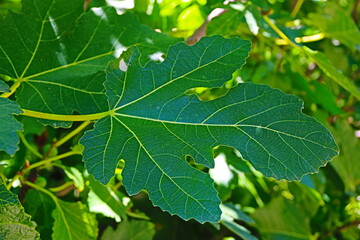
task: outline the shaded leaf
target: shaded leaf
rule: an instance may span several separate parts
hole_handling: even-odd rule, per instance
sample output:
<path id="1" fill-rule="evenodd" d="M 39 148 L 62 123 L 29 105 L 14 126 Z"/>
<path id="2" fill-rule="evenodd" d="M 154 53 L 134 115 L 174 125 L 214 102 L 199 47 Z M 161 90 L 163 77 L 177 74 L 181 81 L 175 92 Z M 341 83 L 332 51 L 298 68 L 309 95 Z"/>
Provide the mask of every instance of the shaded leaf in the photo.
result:
<path id="1" fill-rule="evenodd" d="M 125 221 L 119 224 L 115 230 L 114 230 L 110 227 L 107 228 L 101 238 L 101 240 L 123 240 L 127 239 L 136 240 L 152 240 L 155 234 L 155 226 L 153 223 L 146 221 L 133 220 L 131 221 Z"/>
<path id="2" fill-rule="evenodd" d="M 81 203 L 82 202 L 71 203 L 58 200 L 57 208 L 53 211 L 52 215 L 55 220 L 53 228 L 53 232 L 52 239 L 57 240 L 66 240 L 83 239 L 81 240 L 95 239 L 97 238 L 98 230 L 97 222 L 94 214 L 88 212 L 87 206 Z"/>
<path id="3" fill-rule="evenodd" d="M 26 240 L 40 239 L 39 234 L 35 229 L 35 224 L 31 220 L 31 215 L 26 214 L 18 199 L 16 195 L 7 190 L 5 186 L 1 182 L 0 185 L 0 239 L 5 240 L 23 239 Z"/>
<path id="4" fill-rule="evenodd" d="M 14 118 L 13 114 L 19 114 L 23 112 L 16 103 L 8 99 L 0 97 L 0 151 L 2 150 L 6 151 L 9 155 L 15 154 L 18 148 L 19 138 L 17 132 L 23 130 L 21 123 Z"/>
<path id="5" fill-rule="evenodd" d="M 55 204 L 51 198 L 42 192 L 31 189 L 27 193 L 25 197 L 24 208 L 25 206 L 26 211 L 30 214 L 37 225 L 36 228 L 39 232 L 42 239 L 51 239 L 52 229 L 53 224 L 54 220 L 51 215 L 51 213 L 55 208 Z"/>
<path id="6" fill-rule="evenodd" d="M 242 66 L 249 51 L 249 42 L 234 38 L 229 40 L 217 36 L 203 39 L 193 46 L 178 44 L 170 48 L 166 59 L 162 64 L 152 62 L 141 68 L 138 62 L 139 56 L 136 48 L 129 61 L 126 73 L 116 68 L 108 74 L 106 85 L 110 108 L 115 110 L 113 114 L 98 121 L 93 131 L 88 131 L 80 141 L 86 147 L 83 153 L 85 165 L 90 173 L 103 183 L 107 183 L 114 174 L 117 163 L 120 158 L 125 159 L 125 168 L 123 172 L 123 183 L 128 193 L 132 195 L 144 189 L 148 192 L 150 198 L 156 206 L 186 219 L 193 218 L 201 222 L 210 221 L 218 221 L 220 217 L 219 201 L 211 179 L 208 175 L 193 168 L 185 161 L 185 156 L 190 155 L 199 163 L 209 167 L 214 167 L 212 148 L 219 145 L 231 146 L 239 150 L 245 160 L 249 160 L 256 168 L 267 176 L 292 180 L 300 179 L 304 174 L 316 172 L 320 166 L 324 166 L 333 156 L 337 155 L 337 147 L 329 131 L 314 119 L 305 115 L 301 111 L 303 104 L 297 97 L 285 94 L 264 85 L 245 83 L 233 89 L 225 96 L 212 101 L 202 102 L 194 95 L 185 95 L 186 90 L 196 87 L 209 87 L 220 86 L 229 79 L 234 71 Z"/>

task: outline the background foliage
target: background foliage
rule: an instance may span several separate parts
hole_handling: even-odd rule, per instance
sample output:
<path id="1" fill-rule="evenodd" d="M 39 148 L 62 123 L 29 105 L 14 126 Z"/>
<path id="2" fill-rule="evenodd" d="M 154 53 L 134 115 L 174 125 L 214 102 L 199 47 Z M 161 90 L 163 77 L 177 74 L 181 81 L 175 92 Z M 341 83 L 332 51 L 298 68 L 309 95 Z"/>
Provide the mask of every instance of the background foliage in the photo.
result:
<path id="1" fill-rule="evenodd" d="M 17 238 L 15 228 L 21 225 L 28 239 L 93 239 L 315 239 L 359 239 L 360 211 L 360 170 L 359 166 L 360 108 L 359 99 L 360 63 L 359 0 L 322 1 L 281 0 L 225 1 L 208 0 L 144 1 L 93 1 L 85 1 L 85 10 L 106 5 L 114 5 L 118 13 L 134 14 L 121 16 L 132 21 L 121 20 L 112 26 L 101 21 L 99 27 L 106 33 L 126 31 L 126 47 L 142 43 L 146 51 L 166 53 L 169 45 L 184 39 L 191 44 L 199 40 L 206 31 L 206 36 L 219 35 L 247 39 L 252 42 L 252 49 L 244 67 L 233 74 L 233 79 L 220 88 L 193 89 L 204 100 L 210 100 L 222 95 L 239 82 L 263 83 L 299 97 L 305 101 L 304 112 L 314 117 L 332 131 L 341 153 L 317 174 L 304 176 L 300 182 L 279 181 L 266 177 L 244 161 L 236 150 L 223 146 L 215 148 L 215 168 L 209 170 L 188 159 L 192 165 L 210 174 L 215 181 L 219 197 L 223 203 L 220 224 L 200 224 L 194 220 L 186 221 L 162 211 L 152 205 L 145 191 L 129 198 L 122 184 L 122 161 L 116 168 L 116 175 L 106 186 L 102 185 L 86 172 L 81 158 L 82 148 L 78 143 L 84 131 L 91 128 L 89 121 L 74 124 L 70 128 L 52 128 L 56 126 L 70 127 L 66 122 L 44 122 L 52 126 L 44 126 L 34 119 L 24 116 L 16 116 L 23 125 L 24 132 L 19 132 L 20 148 L 16 153 L 10 142 L 5 152 L 0 152 L 0 166 L 2 182 L 6 185 L 0 185 L 0 214 L 1 234 L 8 236 L 9 228 L 13 234 L 12 239 Z M 32 110 L 42 110 L 41 98 L 24 87 L 25 94 L 17 100 Z M 88 29 L 94 27 L 93 21 L 98 21 L 97 14 L 84 17 L 74 36 L 82 40 Z M 20 1 L 2 0 L 0 4 L 0 15 L 5 16 L 8 9 L 20 13 L 22 5 Z M 107 51 L 107 46 L 100 43 L 105 36 L 100 34 L 92 39 L 97 56 Z M 85 80 L 98 78 L 97 72 L 100 68 L 92 67 L 78 74 Z M 80 113 L 87 114 L 96 112 L 96 102 L 101 110 L 103 98 L 99 93 L 99 98 L 92 101 L 94 109 L 74 109 Z M 136 17 L 139 22 L 168 36 L 160 37 L 143 25 L 138 33 L 130 30 L 137 26 Z M 147 50 L 145 37 L 158 42 L 159 48 Z M 15 134 L 22 127 L 15 123 L 3 134 Z M 48 107 L 67 114 L 75 110 L 65 105 L 63 110 L 54 105 Z M 75 56 L 79 56 L 73 49 L 74 38 L 63 44 Z M 7 106 L 15 113 L 10 101 L 1 97 L 0 106 Z M 67 71 L 60 69 L 63 82 L 71 81 Z M 11 116 L 5 111 L 0 113 L 1 119 L 7 121 Z M 29 66 L 34 75 L 43 66 Z M 91 91 L 101 93 L 101 86 L 93 85 Z M 8 92 L 7 84 L 0 86 L 0 92 Z M 33 81 L 34 86 L 41 88 L 41 83 Z M 105 62 L 112 59 L 105 57 L 100 60 Z M 59 63 L 47 61 L 53 67 Z M 80 98 L 89 101 L 84 93 Z M 83 9 L 73 9 L 75 14 Z M 12 80 L 2 75 L 2 80 Z M 28 98 L 35 96 L 31 104 Z M 8 219 L 14 212 L 16 217 Z M 26 52 L 19 59 L 26 58 Z M 102 66 L 97 61 L 94 66 Z M 56 94 L 55 88 L 50 91 Z"/>

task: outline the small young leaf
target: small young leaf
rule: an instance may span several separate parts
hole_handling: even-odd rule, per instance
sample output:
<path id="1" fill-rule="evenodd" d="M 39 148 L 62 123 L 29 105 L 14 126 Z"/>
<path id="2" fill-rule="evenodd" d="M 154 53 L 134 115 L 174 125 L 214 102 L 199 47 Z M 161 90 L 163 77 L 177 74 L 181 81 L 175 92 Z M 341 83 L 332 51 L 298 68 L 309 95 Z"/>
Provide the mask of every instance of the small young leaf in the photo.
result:
<path id="1" fill-rule="evenodd" d="M 35 229 L 35 224 L 31 220 L 31 216 L 26 214 L 18 199 L 16 195 L 7 190 L 5 186 L 0 182 L 0 239 L 4 240 L 25 239 L 31 240 L 36 239 L 40 239 L 39 233 Z"/>
<path id="2" fill-rule="evenodd" d="M 13 116 L 13 114 L 18 114 L 22 113 L 22 112 L 18 105 L 14 102 L 8 99 L 0 97 L 0 135 L 0 151 L 5 150 L 9 154 L 13 154 L 17 151 L 18 147 L 19 139 L 17 132 L 23 130 L 21 123 L 16 120 Z"/>

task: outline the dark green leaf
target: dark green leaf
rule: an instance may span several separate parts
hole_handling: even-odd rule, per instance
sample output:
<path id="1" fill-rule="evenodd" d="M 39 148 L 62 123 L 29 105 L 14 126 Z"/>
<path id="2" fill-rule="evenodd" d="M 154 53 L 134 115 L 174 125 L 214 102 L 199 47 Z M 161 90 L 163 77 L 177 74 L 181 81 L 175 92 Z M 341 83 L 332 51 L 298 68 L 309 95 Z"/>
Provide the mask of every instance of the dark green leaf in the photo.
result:
<path id="1" fill-rule="evenodd" d="M 87 206 L 81 203 L 82 202 L 71 203 L 60 200 L 58 200 L 57 208 L 53 211 L 52 215 L 55 220 L 54 224 L 53 231 L 52 239 L 57 240 L 73 240 L 78 239 L 85 240 L 96 239 L 98 232 L 97 222 L 94 214 L 88 212 Z"/>
<path id="2" fill-rule="evenodd" d="M 22 112 L 18 105 L 14 102 L 8 99 L 0 97 L 0 151 L 5 150 L 8 154 L 12 155 L 16 152 L 18 148 L 19 138 L 17 132 L 23 130 L 21 123 L 14 118 L 13 114 L 18 114 L 22 113 Z"/>
<path id="3" fill-rule="evenodd" d="M 64 114 L 71 114 L 75 111 L 82 114 L 96 113 L 108 110 L 104 87 L 105 75 L 98 71 L 105 70 L 108 62 L 119 56 L 119 52 L 134 44 L 138 44 L 142 50 L 143 60 L 147 59 L 149 54 L 166 49 L 168 45 L 178 41 L 153 31 L 147 27 L 139 24 L 135 16 L 130 14 L 118 15 L 113 8 L 108 7 L 92 9 L 88 12 L 83 14 L 83 0 L 75 0 L 70 2 L 65 0 L 37 0 L 33 1 L 25 1 L 22 15 L 9 12 L 5 20 L 0 20 L 0 35 L 8 37 L 0 39 L 0 74 L 5 74 L 22 82 L 16 94 L 17 101 L 22 108 L 49 113 Z"/>
<path id="4" fill-rule="evenodd" d="M 209 102 L 202 102 L 196 96 L 184 94 L 189 88 L 221 86 L 225 81 L 231 78 L 231 73 L 242 66 L 249 51 L 249 42 L 238 39 L 227 39 L 217 36 L 203 39 L 193 46 L 178 44 L 170 48 L 166 59 L 162 64 L 151 62 L 143 68 L 138 64 L 138 54 L 136 48 L 128 64 L 128 68 L 126 73 L 116 69 L 109 73 L 106 85 L 110 106 L 114 114 L 98 121 L 93 130 L 86 133 L 80 142 L 85 146 L 84 159 L 88 171 L 103 183 L 107 183 L 114 174 L 115 168 L 119 159 L 124 158 L 126 163 L 123 173 L 123 183 L 129 194 L 135 194 L 143 189 L 147 190 L 154 204 L 173 214 L 177 214 L 185 219 L 194 218 L 199 221 L 218 221 L 220 216 L 219 203 L 212 181 L 208 175 L 189 166 L 184 157 L 189 154 L 199 163 L 209 167 L 214 166 L 212 148 L 219 145 L 232 146 L 240 151 L 244 159 L 249 160 L 256 168 L 267 176 L 292 180 L 300 179 L 304 174 L 316 172 L 320 166 L 324 166 L 333 156 L 337 155 L 337 147 L 329 131 L 314 119 L 305 115 L 301 111 L 303 104 L 297 97 L 285 94 L 266 86 L 247 83 L 234 88 L 225 96 Z"/>
<path id="5" fill-rule="evenodd" d="M 116 229 L 114 230 L 110 227 L 107 228 L 104 233 L 101 239 L 102 240 L 123 240 L 127 239 L 136 240 L 152 240 L 155 234 L 155 226 L 153 223 L 146 221 L 133 220 L 131 221 L 125 221 L 118 225 Z"/>
<path id="6" fill-rule="evenodd" d="M 0 182 L 0 239 L 5 240 L 23 239 L 26 240 L 40 239 L 39 234 L 35 229 L 35 224 L 31 220 L 31 216 L 26 214 L 18 199 L 16 195 L 7 190 L 5 186 Z"/>
<path id="7" fill-rule="evenodd" d="M 53 224 L 54 220 L 51 215 L 51 212 L 55 209 L 55 205 L 52 199 L 48 196 L 42 192 L 31 189 L 26 195 L 24 205 L 26 211 L 30 214 L 37 225 L 37 229 L 40 233 L 41 239 L 51 239 L 52 229 Z"/>

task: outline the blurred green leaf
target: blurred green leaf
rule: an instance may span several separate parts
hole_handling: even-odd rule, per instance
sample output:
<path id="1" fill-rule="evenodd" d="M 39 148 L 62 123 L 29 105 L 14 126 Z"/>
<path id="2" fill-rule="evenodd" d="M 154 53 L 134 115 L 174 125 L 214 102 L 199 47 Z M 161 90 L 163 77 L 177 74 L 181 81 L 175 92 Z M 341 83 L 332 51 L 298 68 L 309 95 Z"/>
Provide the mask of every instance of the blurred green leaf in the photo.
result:
<path id="1" fill-rule="evenodd" d="M 315 62 L 322 70 L 328 77 L 332 79 L 341 86 L 356 97 L 356 98 L 360 100 L 360 92 L 358 88 L 346 77 L 334 66 L 333 66 L 329 60 L 323 53 L 318 51 L 314 51 L 306 47 L 302 47 L 304 48 L 306 54 L 315 61 Z"/>
<path id="2" fill-rule="evenodd" d="M 338 40 L 342 43 L 348 47 L 353 50 L 360 50 L 360 32 L 358 28 L 349 14 L 344 10 L 335 2 L 327 2 L 325 6 L 320 9 L 324 12 L 318 13 L 310 13 L 308 16 L 310 20 L 309 22 L 319 28 L 327 37 L 334 38 Z"/>
<path id="3" fill-rule="evenodd" d="M 281 195 L 272 199 L 271 202 L 264 207 L 256 210 L 251 216 L 255 221 L 257 227 L 264 237 L 266 239 L 292 239 L 297 240 L 304 239 L 312 239 L 312 232 L 310 224 L 310 221 L 312 217 L 316 212 L 322 201 L 320 194 L 314 190 L 298 183 L 290 183 L 288 189 L 284 189 Z"/>
<path id="4" fill-rule="evenodd" d="M 115 230 L 113 230 L 110 226 L 106 229 L 101 238 L 101 240 L 123 240 L 127 239 L 136 240 L 152 240 L 155 234 L 155 225 L 152 223 L 147 221 L 133 220 L 131 221 L 125 221 L 119 224 Z"/>
<path id="5" fill-rule="evenodd" d="M 355 166 L 358 166 L 359 162 L 358 156 L 360 156 L 360 140 L 355 137 L 355 133 L 354 131 L 345 119 L 340 119 L 336 121 L 335 128 L 331 128 L 335 138 L 340 146 L 341 151 L 340 155 L 331 162 L 332 165 L 338 173 L 342 179 L 345 185 L 346 191 L 356 192 L 360 184 L 360 168 Z"/>

